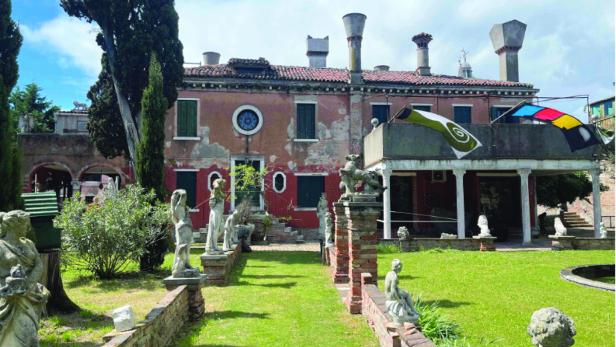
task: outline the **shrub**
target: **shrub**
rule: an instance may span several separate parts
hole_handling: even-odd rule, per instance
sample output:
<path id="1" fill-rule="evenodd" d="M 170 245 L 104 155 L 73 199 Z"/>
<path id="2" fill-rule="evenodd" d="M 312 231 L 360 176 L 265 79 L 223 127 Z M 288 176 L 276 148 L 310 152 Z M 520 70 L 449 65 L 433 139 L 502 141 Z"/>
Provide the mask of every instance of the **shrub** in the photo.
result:
<path id="1" fill-rule="evenodd" d="M 420 316 L 419 322 L 424 335 L 440 346 L 442 342 L 445 345 L 451 345 L 451 343 L 459 338 L 459 326 L 445 317 L 438 306 L 438 302 L 430 303 L 431 304 L 424 302 L 419 296 L 415 300 L 415 308 Z"/>
<path id="2" fill-rule="evenodd" d="M 154 198 L 154 192 L 145 192 L 140 186 L 133 185 L 121 190 L 114 196 L 107 196 L 102 203 L 88 205 L 77 195 L 65 202 L 62 212 L 54 219 L 54 226 L 63 229 L 63 249 L 68 256 L 66 260 L 75 266 L 91 272 L 97 277 L 106 279 L 115 277 L 129 261 L 138 261 L 151 239 L 157 239 L 152 235 L 161 235 L 161 229 L 166 228 L 169 218 L 167 205 L 159 203 L 153 204 Z"/>

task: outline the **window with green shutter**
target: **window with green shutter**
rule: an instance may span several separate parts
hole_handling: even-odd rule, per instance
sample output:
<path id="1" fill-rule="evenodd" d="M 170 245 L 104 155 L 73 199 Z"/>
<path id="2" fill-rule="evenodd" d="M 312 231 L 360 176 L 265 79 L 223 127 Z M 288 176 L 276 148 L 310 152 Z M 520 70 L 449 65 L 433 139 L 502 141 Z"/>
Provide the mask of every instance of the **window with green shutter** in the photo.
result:
<path id="1" fill-rule="evenodd" d="M 176 126 L 177 130 L 177 137 L 197 137 L 197 100 L 177 100 L 177 122 Z"/>
<path id="2" fill-rule="evenodd" d="M 372 107 L 372 118 L 374 118 L 378 119 L 379 123 L 379 124 L 384 123 L 386 123 L 388 120 L 390 110 L 390 106 L 386 104 L 373 104 Z"/>
<path id="3" fill-rule="evenodd" d="M 187 200 L 186 202 L 189 208 L 195 208 L 196 204 L 196 182 L 197 172 L 193 171 L 176 171 L 176 189 L 182 189 L 186 190 L 187 194 Z"/>
<path id="4" fill-rule="evenodd" d="M 412 106 L 414 109 L 429 112 L 431 112 L 431 105 L 418 105 L 412 104 Z"/>
<path id="5" fill-rule="evenodd" d="M 321 176 L 297 176 L 297 207 L 302 208 L 316 208 L 321 195 L 324 191 L 324 185 L 325 177 Z"/>
<path id="6" fill-rule="evenodd" d="M 471 113 L 472 111 L 472 107 L 470 106 L 454 106 L 454 122 L 460 124 L 470 124 L 472 121 Z"/>
<path id="7" fill-rule="evenodd" d="M 315 125 L 316 121 L 315 112 L 316 108 L 316 104 L 305 104 L 297 103 L 297 128 L 296 139 L 316 139 Z"/>

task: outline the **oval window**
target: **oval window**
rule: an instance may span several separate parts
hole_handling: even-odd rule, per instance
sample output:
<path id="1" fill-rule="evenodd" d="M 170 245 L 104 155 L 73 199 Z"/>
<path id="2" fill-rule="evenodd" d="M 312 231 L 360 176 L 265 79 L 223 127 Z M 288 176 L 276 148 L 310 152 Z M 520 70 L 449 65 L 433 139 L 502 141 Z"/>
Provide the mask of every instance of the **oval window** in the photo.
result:
<path id="1" fill-rule="evenodd" d="M 276 172 L 273 177 L 273 183 L 274 191 L 279 193 L 283 192 L 286 188 L 286 177 L 283 172 Z"/>
<path id="2" fill-rule="evenodd" d="M 216 171 L 214 171 L 210 173 L 208 177 L 208 190 L 211 191 L 212 191 L 213 188 L 213 184 L 216 179 L 222 178 L 221 174 Z"/>

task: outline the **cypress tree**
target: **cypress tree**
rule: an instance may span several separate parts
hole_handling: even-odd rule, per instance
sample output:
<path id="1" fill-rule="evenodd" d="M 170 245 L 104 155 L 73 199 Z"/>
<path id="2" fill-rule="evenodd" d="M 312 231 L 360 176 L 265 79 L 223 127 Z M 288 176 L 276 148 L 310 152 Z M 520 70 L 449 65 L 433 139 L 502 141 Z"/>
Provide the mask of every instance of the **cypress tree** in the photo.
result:
<path id="1" fill-rule="evenodd" d="M 167 107 L 167 101 L 163 93 L 163 79 L 161 67 L 155 54 L 153 54 L 150 62 L 149 71 L 149 80 L 148 85 L 144 91 L 141 103 L 141 108 L 142 112 L 140 125 L 141 133 L 141 139 L 137 147 L 136 160 L 136 176 L 141 186 L 149 190 L 153 189 L 159 199 L 163 198 L 164 143 L 165 136 L 164 132 L 165 114 Z"/>
<path id="2" fill-rule="evenodd" d="M 19 208 L 21 204 L 20 195 L 22 184 L 20 152 L 17 147 L 16 140 L 16 132 L 13 119 L 11 119 L 9 107 L 9 96 L 17 81 L 18 73 L 17 57 L 22 43 L 22 37 L 15 22 L 11 18 L 11 0 L 0 0 L 0 180 L 5 183 L 0 184 L 0 211 L 6 211 Z"/>

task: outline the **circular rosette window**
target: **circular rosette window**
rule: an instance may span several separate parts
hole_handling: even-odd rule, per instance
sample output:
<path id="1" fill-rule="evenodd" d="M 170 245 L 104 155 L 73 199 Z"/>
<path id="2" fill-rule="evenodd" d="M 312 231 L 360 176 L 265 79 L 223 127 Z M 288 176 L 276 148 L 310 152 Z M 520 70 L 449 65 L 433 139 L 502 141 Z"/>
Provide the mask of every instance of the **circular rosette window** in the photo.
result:
<path id="1" fill-rule="evenodd" d="M 251 105 L 242 105 L 236 109 L 233 115 L 232 120 L 234 129 L 239 133 L 245 135 L 252 135 L 258 132 L 262 128 L 263 124 L 263 117 L 260 111 L 255 107 Z"/>

